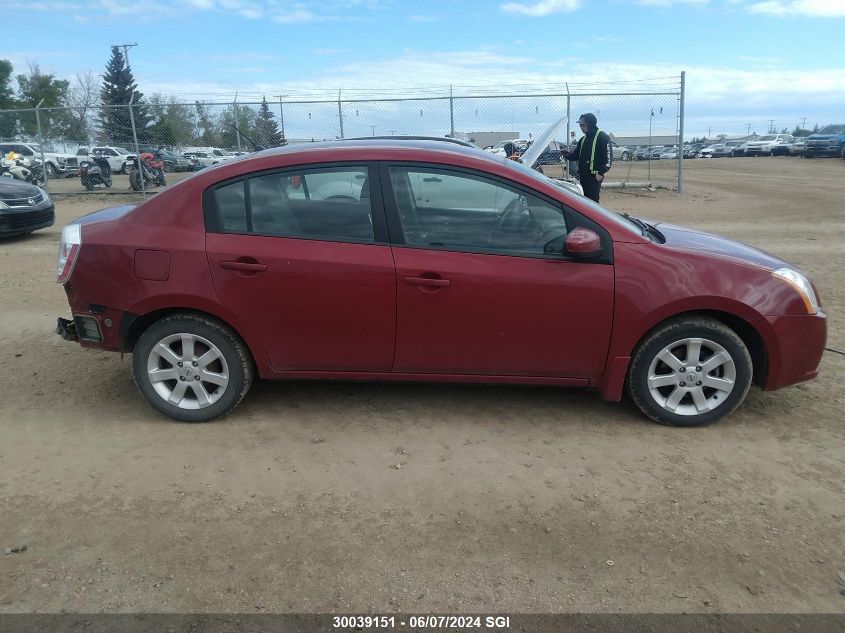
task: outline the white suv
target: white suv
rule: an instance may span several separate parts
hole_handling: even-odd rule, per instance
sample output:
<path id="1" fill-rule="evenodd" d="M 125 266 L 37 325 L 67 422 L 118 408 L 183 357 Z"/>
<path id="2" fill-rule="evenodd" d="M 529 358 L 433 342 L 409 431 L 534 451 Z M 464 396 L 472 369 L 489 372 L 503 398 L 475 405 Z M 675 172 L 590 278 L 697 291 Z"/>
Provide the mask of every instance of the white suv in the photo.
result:
<path id="1" fill-rule="evenodd" d="M 762 136 L 754 141 L 750 141 L 745 144 L 745 151 L 746 155 L 768 155 L 770 156 L 781 153 L 785 154 L 789 152 L 789 148 L 788 144 L 793 140 L 792 134 L 772 134 Z"/>

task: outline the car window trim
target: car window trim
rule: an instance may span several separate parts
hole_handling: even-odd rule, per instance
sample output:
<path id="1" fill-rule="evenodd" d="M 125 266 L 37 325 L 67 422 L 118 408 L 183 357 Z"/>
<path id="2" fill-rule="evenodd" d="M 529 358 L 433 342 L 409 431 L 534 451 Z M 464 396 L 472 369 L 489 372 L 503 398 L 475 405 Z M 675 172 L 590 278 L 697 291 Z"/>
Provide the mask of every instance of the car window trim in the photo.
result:
<path id="1" fill-rule="evenodd" d="M 609 232 L 601 225 L 573 209 L 561 201 L 519 183 L 500 176 L 465 167 L 418 161 L 380 161 L 380 176 L 384 206 L 387 219 L 391 246 L 397 248 L 408 248 L 511 257 L 525 257 L 556 262 L 570 262 L 613 265 L 613 244 Z M 390 174 L 390 167 L 432 169 L 477 177 L 491 181 L 535 197 L 561 210 L 569 233 L 577 226 L 585 226 L 599 233 L 605 254 L 600 258 L 594 259 L 578 258 L 562 254 L 530 253 L 516 251 L 506 252 L 497 249 L 465 248 L 450 246 L 422 245 L 408 244 L 406 242 Z"/>
<path id="2" fill-rule="evenodd" d="M 206 233 L 227 234 L 327 242 L 390 246 L 383 198 L 381 192 L 379 165 L 374 161 L 334 161 L 323 163 L 313 163 L 260 170 L 223 180 L 208 187 L 204 191 L 202 197 L 203 214 Z M 251 203 L 247 203 L 250 197 L 248 179 L 272 175 L 289 173 L 320 172 L 328 169 L 351 168 L 364 166 L 367 170 L 367 182 L 370 192 L 371 216 L 374 236 L 372 240 L 361 240 L 349 238 L 320 238 L 305 236 L 266 235 L 254 232 L 252 222 Z M 217 210 L 214 192 L 218 189 L 239 181 L 243 181 L 248 232 L 226 231 L 216 225 Z"/>

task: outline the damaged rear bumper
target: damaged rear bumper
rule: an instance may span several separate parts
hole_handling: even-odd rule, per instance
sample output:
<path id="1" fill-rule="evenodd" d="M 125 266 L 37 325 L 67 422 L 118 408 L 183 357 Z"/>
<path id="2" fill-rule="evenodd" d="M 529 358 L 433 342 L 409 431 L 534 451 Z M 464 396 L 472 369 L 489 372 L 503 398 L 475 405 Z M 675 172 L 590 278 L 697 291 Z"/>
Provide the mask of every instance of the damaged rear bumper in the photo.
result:
<path id="1" fill-rule="evenodd" d="M 76 324 L 73 320 L 69 320 L 59 317 L 57 320 L 57 328 L 56 333 L 60 335 L 64 340 L 74 342 L 79 342 L 79 338 L 77 330 Z"/>

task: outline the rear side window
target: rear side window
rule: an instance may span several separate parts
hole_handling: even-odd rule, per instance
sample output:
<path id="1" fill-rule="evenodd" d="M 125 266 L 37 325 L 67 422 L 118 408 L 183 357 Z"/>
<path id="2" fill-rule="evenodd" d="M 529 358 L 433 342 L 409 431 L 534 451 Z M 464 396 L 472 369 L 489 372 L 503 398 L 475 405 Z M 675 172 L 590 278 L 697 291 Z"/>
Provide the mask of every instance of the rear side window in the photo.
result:
<path id="1" fill-rule="evenodd" d="M 207 229 L 212 232 L 233 232 L 272 236 L 359 242 L 371 242 L 375 240 L 372 216 L 368 171 L 365 166 L 355 166 L 282 172 L 257 176 L 225 185 L 213 190 L 214 208 L 210 218 L 207 208 Z"/>

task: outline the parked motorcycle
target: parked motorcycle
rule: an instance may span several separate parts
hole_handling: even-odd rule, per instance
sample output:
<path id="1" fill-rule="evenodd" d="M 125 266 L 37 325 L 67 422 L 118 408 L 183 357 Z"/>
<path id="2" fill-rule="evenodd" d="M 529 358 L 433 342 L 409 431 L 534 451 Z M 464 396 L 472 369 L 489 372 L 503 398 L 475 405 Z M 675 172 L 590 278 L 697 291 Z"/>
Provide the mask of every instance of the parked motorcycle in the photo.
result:
<path id="1" fill-rule="evenodd" d="M 110 188 L 112 184 L 111 170 L 108 161 L 103 157 L 96 156 L 91 160 L 85 160 L 79 166 L 79 171 L 81 183 L 85 189 L 89 191 L 93 190 L 95 186 L 100 185 Z"/>
<path id="2" fill-rule="evenodd" d="M 29 160 L 22 158 L 16 158 L 12 159 L 4 158 L 0 161 L 0 176 L 10 177 L 19 180 L 38 186 L 43 186 L 45 183 L 43 168 L 41 162 L 37 160 Z"/>
<path id="3" fill-rule="evenodd" d="M 144 189 L 148 186 L 166 186 L 166 182 L 164 172 L 164 163 L 156 158 L 153 154 L 144 152 L 138 158 L 128 160 L 131 166 L 129 172 L 130 185 L 133 191 L 139 191 L 142 189 L 141 180 L 143 176 Z"/>

